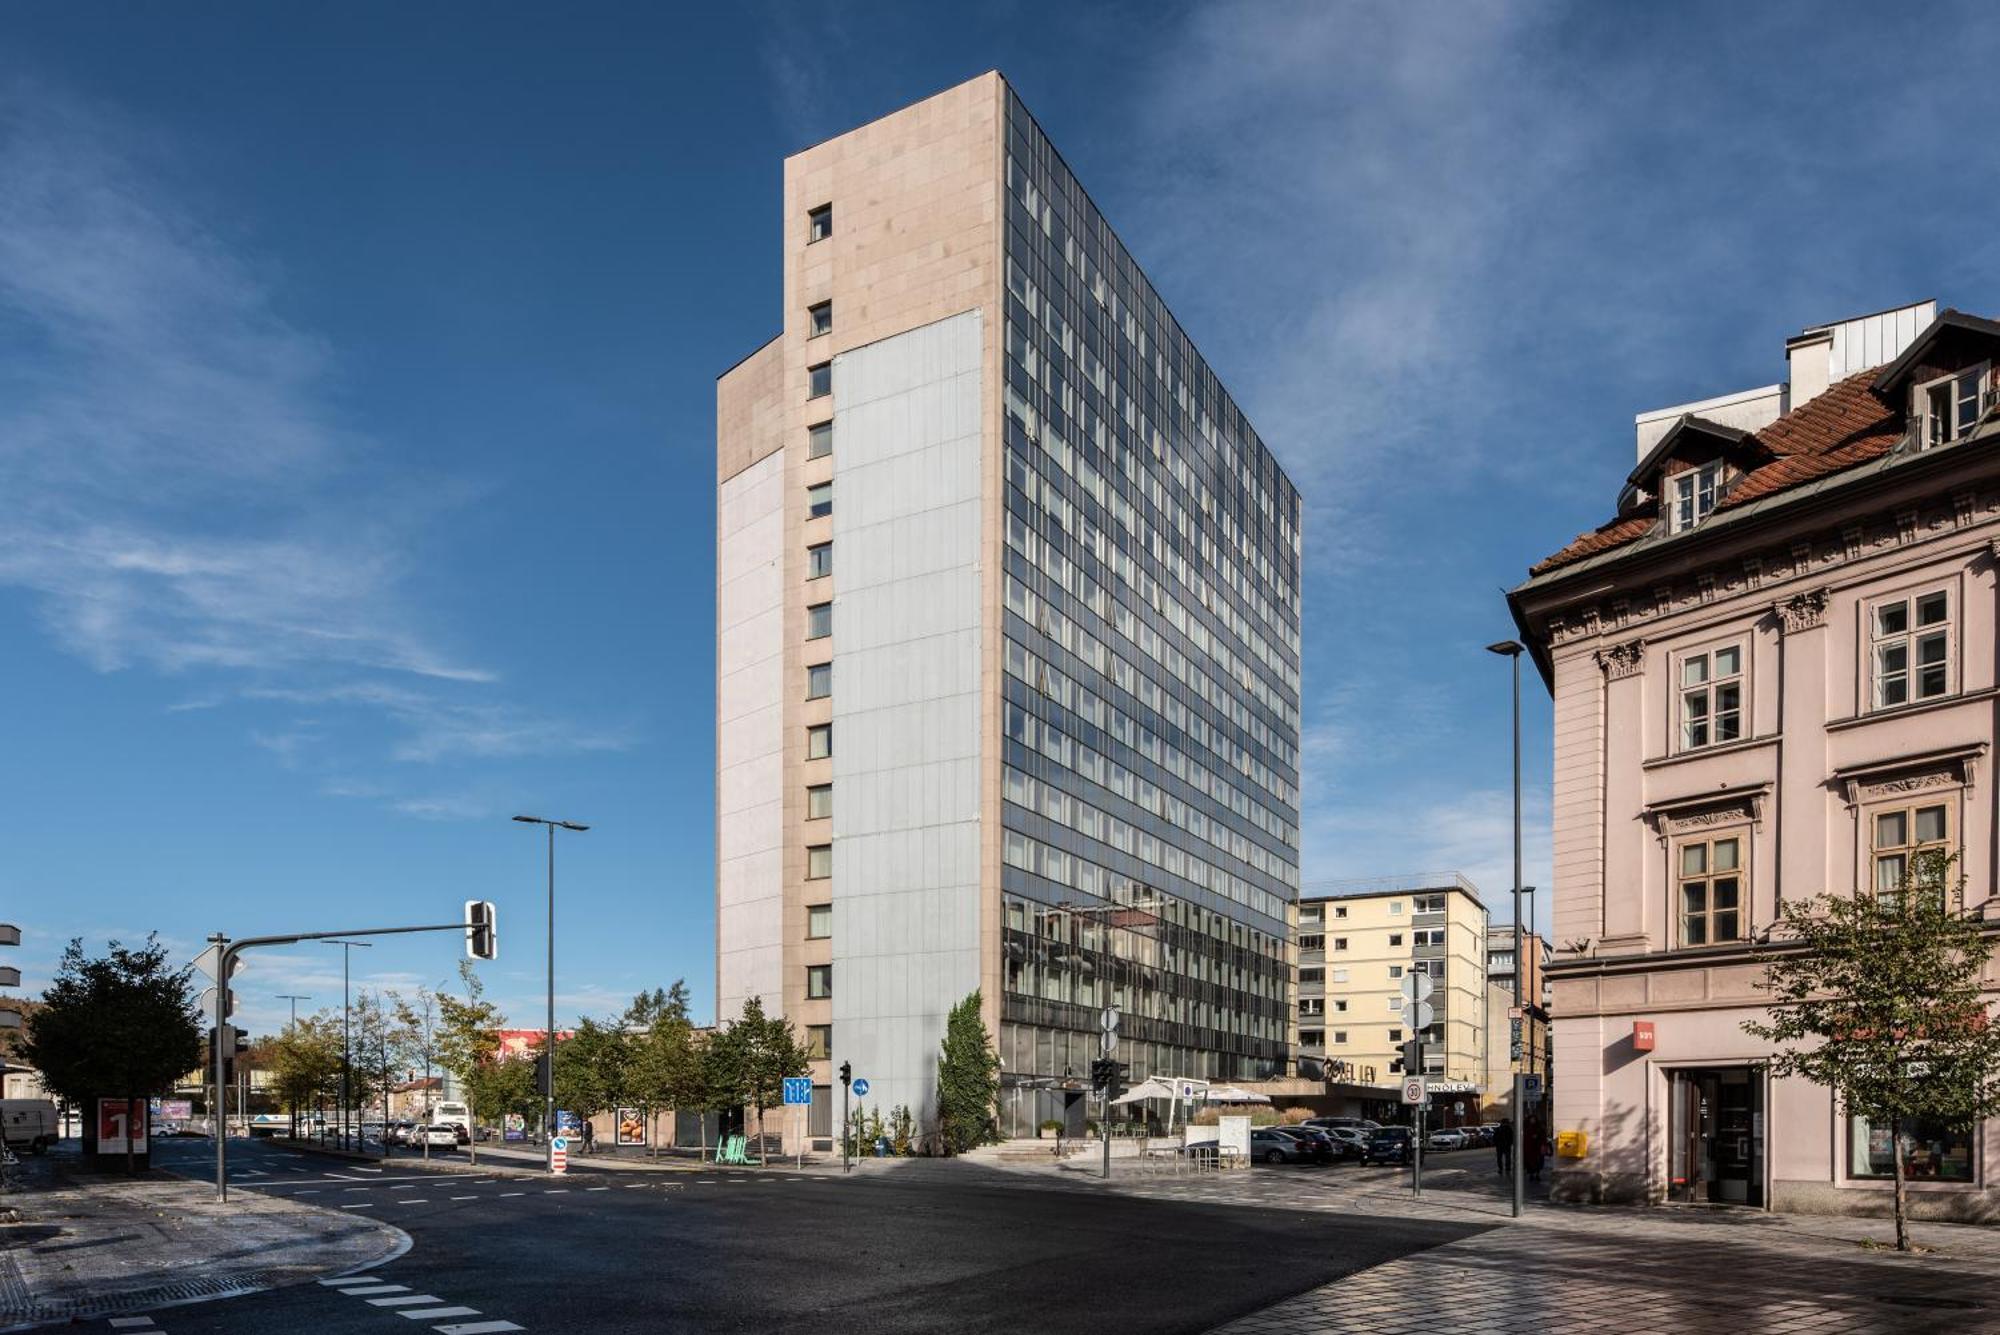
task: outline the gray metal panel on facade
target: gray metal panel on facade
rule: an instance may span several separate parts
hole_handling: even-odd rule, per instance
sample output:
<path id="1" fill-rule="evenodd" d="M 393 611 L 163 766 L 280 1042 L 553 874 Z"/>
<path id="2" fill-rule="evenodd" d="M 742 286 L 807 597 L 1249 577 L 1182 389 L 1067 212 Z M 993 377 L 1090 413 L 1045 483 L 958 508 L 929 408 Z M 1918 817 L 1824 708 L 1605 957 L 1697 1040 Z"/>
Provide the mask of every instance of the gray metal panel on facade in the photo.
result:
<path id="1" fill-rule="evenodd" d="M 983 315 L 975 310 L 843 354 L 834 361 L 835 661 L 833 783 L 833 1056 L 870 1081 L 869 1107 L 907 1105 L 928 1125 L 935 1102 L 935 1065 L 946 1011 L 979 984 L 980 935 L 981 435 Z"/>

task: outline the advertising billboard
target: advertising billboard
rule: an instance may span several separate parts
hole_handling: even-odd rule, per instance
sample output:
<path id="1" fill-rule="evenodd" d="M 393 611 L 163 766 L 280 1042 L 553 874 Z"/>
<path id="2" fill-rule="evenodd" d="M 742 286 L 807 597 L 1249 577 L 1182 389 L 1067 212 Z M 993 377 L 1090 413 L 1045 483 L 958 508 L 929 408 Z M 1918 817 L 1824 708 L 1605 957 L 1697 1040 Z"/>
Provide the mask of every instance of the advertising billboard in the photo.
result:
<path id="1" fill-rule="evenodd" d="M 615 1144 L 619 1146 L 642 1146 L 646 1144 L 646 1125 L 640 1109 L 621 1106 L 616 1113 L 616 1135 Z"/>

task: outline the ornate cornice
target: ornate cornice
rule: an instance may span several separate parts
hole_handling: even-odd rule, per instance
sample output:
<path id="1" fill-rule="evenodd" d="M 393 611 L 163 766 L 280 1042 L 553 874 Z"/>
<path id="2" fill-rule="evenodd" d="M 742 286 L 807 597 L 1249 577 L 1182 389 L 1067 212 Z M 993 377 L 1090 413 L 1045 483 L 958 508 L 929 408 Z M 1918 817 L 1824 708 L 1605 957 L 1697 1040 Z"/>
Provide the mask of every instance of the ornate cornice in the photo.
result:
<path id="1" fill-rule="evenodd" d="M 1824 626 L 1830 591 L 1822 587 L 1801 592 L 1773 603 L 1773 611 L 1778 615 L 1785 633 L 1790 634 Z"/>
<path id="2" fill-rule="evenodd" d="M 1644 641 L 1640 639 L 1633 639 L 1598 650 L 1595 654 L 1596 662 L 1610 680 L 1622 680 L 1636 675 L 1642 670 L 1644 657 L 1643 653 Z"/>

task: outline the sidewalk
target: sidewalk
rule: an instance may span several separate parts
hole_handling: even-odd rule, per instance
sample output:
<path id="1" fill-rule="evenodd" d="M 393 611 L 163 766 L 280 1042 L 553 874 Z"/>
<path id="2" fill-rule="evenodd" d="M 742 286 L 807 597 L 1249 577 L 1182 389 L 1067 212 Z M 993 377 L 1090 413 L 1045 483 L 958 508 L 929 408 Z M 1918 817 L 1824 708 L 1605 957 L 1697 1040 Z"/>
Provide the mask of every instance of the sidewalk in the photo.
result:
<path id="1" fill-rule="evenodd" d="M 1317 1174 L 1255 1169 L 1185 1178 L 1130 1176 L 1100 1188 L 1138 1195 L 1314 1213 L 1490 1222 L 1488 1231 L 1348 1277 L 1227 1325 L 1217 1335 L 1318 1335 L 1322 1332 L 1456 1332 L 1614 1335 L 1650 1331 L 1855 1335 L 1862 1332 L 2000 1332 L 2000 1232 L 1979 1226 L 1913 1223 L 1912 1238 L 1932 1251 L 1907 1257 L 1885 1249 L 1893 1239 L 1892 1221 L 1693 1207 L 1565 1207 L 1532 1199 L 1520 1220 L 1512 1219 L 1503 1185 L 1486 1171 L 1441 1172 L 1416 1201 L 1403 1174 Z"/>
<path id="2" fill-rule="evenodd" d="M 0 1199 L 16 1218 L 0 1225 L 0 1332 L 48 1322 L 66 1322 L 185 1303 L 299 1282 L 389 1260 L 407 1250 L 409 1237 L 391 1226 L 253 1192 L 234 1193 L 226 1208 L 213 1203 L 211 1186 L 160 1173 L 136 1179 L 86 1173 L 73 1144 L 41 1158 L 25 1159 L 14 1178 L 20 1187 Z"/>
<path id="3" fill-rule="evenodd" d="M 793 1156 L 773 1157 L 766 1164 L 745 1166 L 714 1163 L 712 1159 L 699 1160 L 679 1154 L 663 1154 L 657 1161 L 648 1156 L 618 1154 L 603 1148 L 589 1156 L 572 1149 L 568 1161 L 572 1171 L 694 1173 L 776 1171 L 841 1173 L 841 1162 L 837 1155 L 806 1154 L 802 1169 Z M 546 1152 L 541 1146 L 501 1147 L 483 1144 L 477 1149 L 481 1166 L 491 1163 L 540 1169 L 546 1162 Z M 469 1171 L 466 1152 L 433 1155 L 430 1163 L 459 1171 Z M 414 1155 L 398 1154 L 383 1161 L 405 1166 L 423 1162 Z"/>

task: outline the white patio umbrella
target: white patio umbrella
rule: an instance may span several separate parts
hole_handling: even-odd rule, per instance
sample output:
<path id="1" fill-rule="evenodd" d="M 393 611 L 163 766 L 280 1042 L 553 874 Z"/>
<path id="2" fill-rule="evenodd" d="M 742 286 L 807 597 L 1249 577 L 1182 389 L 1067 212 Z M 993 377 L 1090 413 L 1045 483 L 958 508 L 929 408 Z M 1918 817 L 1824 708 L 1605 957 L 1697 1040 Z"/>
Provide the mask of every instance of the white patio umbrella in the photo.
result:
<path id="1" fill-rule="evenodd" d="M 1113 1106 L 1129 1104 L 1155 1098 L 1171 1099 L 1176 1097 L 1176 1091 L 1172 1086 L 1156 1077 L 1148 1079 L 1113 1101 Z"/>
<path id="2" fill-rule="evenodd" d="M 1206 1095 L 1206 1101 L 1210 1103 L 1256 1103 L 1267 1104 L 1272 1101 L 1268 1096 L 1229 1085 L 1210 1087 Z"/>

